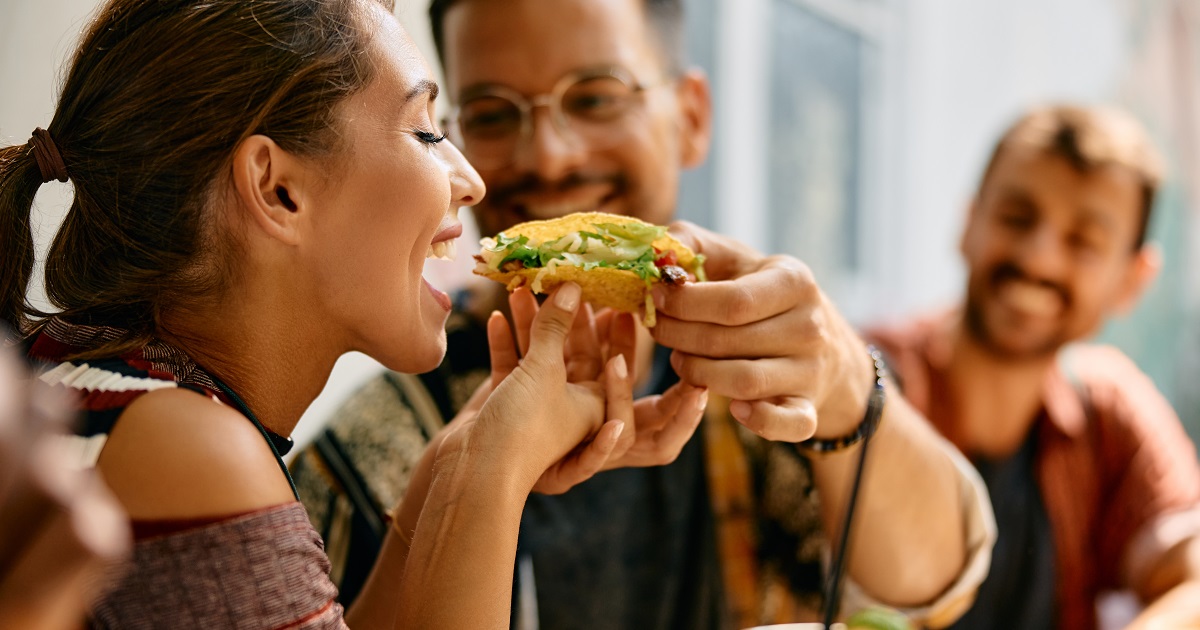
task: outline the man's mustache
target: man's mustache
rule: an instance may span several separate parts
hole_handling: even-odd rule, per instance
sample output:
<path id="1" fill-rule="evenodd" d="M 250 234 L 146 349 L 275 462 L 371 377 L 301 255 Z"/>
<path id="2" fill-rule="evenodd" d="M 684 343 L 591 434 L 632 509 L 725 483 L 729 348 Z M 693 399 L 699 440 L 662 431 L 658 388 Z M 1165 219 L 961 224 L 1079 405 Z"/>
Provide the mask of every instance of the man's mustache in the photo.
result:
<path id="1" fill-rule="evenodd" d="M 496 185 L 490 188 L 488 194 L 489 200 L 494 203 L 503 204 L 515 197 L 560 194 L 580 187 L 597 184 L 609 184 L 617 188 L 622 187 L 624 180 L 620 176 L 578 173 L 572 173 L 561 179 L 554 181 L 548 181 L 534 175 L 528 175 L 512 182 Z"/>
<path id="2" fill-rule="evenodd" d="M 990 285 L 995 287 L 1006 281 L 1018 280 L 1035 284 L 1053 290 L 1061 297 L 1064 305 L 1069 307 L 1071 303 L 1071 295 L 1067 288 L 1060 284 L 1052 281 L 1036 277 L 1027 273 L 1018 265 L 1012 262 L 1005 262 L 996 266 L 990 274 Z"/>

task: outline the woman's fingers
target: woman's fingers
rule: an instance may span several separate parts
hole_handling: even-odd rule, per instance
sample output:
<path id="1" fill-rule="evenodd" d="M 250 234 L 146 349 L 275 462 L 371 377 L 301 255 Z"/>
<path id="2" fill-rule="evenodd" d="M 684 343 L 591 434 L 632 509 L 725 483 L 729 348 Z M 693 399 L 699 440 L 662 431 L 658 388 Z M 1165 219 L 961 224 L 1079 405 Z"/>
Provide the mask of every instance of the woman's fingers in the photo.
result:
<path id="1" fill-rule="evenodd" d="M 566 351 L 568 382 L 576 382 L 597 380 L 604 365 L 604 358 L 597 334 L 592 306 L 585 303 L 578 311 L 568 338 Z"/>
<path id="2" fill-rule="evenodd" d="M 628 451 L 636 439 L 638 429 L 634 420 L 634 407 L 632 387 L 632 379 L 624 356 L 619 354 L 608 361 L 605 372 L 606 420 L 610 422 L 617 421 L 623 421 L 629 423 L 616 447 L 615 454 L 618 458 Z"/>
<path id="3" fill-rule="evenodd" d="M 569 282 L 561 285 L 537 311 L 529 328 L 529 346 L 525 356 L 525 363 L 531 366 L 561 369 L 565 375 L 563 350 L 574 322 L 576 311 L 580 307 L 581 289 L 577 283 Z M 517 303 L 513 303 L 515 320 L 517 317 Z M 520 323 L 518 319 L 517 323 L 519 331 Z"/>
<path id="4" fill-rule="evenodd" d="M 495 387 L 519 365 L 519 356 L 512 332 L 505 317 L 499 311 L 493 311 L 487 320 L 487 332 L 492 374 L 491 387 Z"/>
<path id="5" fill-rule="evenodd" d="M 530 343 L 530 333 L 533 322 L 539 310 L 537 299 L 528 288 L 522 287 L 512 292 L 509 296 L 509 302 L 517 337 L 518 345 L 521 357 L 528 353 Z"/>
<path id="6" fill-rule="evenodd" d="M 660 460 L 657 465 L 668 463 L 674 460 L 694 433 L 700 422 L 707 404 L 708 392 L 706 388 L 689 387 L 674 415 L 655 436 L 653 452 L 656 460 Z"/>
<path id="7" fill-rule="evenodd" d="M 637 342 L 637 326 L 635 318 L 632 313 L 616 312 L 609 319 L 607 328 L 608 356 L 612 357 L 618 355 L 624 356 L 627 365 L 631 376 L 631 382 L 636 382 L 637 376 L 635 368 L 637 364 L 636 356 Z"/>
<path id="8" fill-rule="evenodd" d="M 603 469 L 615 450 L 626 427 L 626 423 L 619 420 L 612 420 L 605 423 L 594 438 L 571 455 L 546 471 L 534 487 L 534 491 L 544 494 L 560 494 L 585 481 Z"/>

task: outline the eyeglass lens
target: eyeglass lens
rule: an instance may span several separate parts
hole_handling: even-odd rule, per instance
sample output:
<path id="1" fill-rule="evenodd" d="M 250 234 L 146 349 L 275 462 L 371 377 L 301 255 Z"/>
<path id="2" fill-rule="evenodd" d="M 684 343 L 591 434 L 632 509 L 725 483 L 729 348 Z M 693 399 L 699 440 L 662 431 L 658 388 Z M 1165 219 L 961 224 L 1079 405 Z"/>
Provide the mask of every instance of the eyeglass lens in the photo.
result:
<path id="1" fill-rule="evenodd" d="M 603 75 L 582 77 L 552 96 L 548 103 L 552 119 L 562 133 L 571 134 L 590 143 L 612 139 L 611 125 L 625 114 L 636 94 L 636 89 L 618 77 Z M 535 106 L 518 94 L 488 93 L 474 97 L 463 103 L 458 113 L 457 121 L 466 153 L 469 158 L 493 161 L 511 157 L 521 139 L 532 130 L 532 117 Z"/>

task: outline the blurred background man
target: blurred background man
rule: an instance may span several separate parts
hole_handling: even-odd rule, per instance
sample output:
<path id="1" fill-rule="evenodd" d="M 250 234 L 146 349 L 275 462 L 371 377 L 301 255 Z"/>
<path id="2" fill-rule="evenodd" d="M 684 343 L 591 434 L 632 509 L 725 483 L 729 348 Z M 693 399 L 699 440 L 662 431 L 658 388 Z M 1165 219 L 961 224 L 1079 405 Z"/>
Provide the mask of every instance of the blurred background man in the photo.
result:
<path id="1" fill-rule="evenodd" d="M 1161 176 L 1160 160 L 1137 121 L 1116 110 L 1055 105 L 1032 111 L 1020 119 L 998 142 L 971 207 L 960 247 L 969 272 L 963 307 L 874 334 L 913 403 L 978 466 L 993 498 L 999 530 L 990 573 L 972 610 L 954 627 L 968 629 L 1096 628 L 1097 596 L 1104 590 L 1130 588 L 1149 606 L 1136 627 L 1179 627 L 1200 623 L 1200 474 L 1194 449 L 1172 408 L 1135 364 L 1116 348 L 1068 344 L 1092 337 L 1111 316 L 1129 311 L 1159 271 L 1159 252 L 1146 242 L 1147 227 Z"/>

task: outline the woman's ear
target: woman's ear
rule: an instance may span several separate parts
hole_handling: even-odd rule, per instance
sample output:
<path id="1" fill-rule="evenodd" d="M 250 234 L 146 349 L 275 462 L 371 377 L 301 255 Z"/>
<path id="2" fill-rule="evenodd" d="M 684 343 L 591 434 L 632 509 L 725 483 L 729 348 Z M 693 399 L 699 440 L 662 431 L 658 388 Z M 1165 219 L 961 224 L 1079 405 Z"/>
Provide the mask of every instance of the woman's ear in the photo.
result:
<path id="1" fill-rule="evenodd" d="M 305 175 L 305 164 L 283 150 L 271 139 L 262 135 L 253 135 L 244 140 L 235 151 L 233 158 L 232 179 L 237 198 L 251 225 L 255 225 L 267 235 L 289 245 L 297 244 L 302 211 L 306 209 L 307 199 L 303 185 L 309 180 Z"/>
<path id="2" fill-rule="evenodd" d="M 706 158 L 710 148 L 712 133 L 712 109 L 710 89 L 706 75 L 700 69 L 690 69 L 681 75 L 678 81 L 677 94 L 681 124 L 680 134 L 681 150 L 681 165 L 685 168 L 695 168 L 702 164 Z"/>

